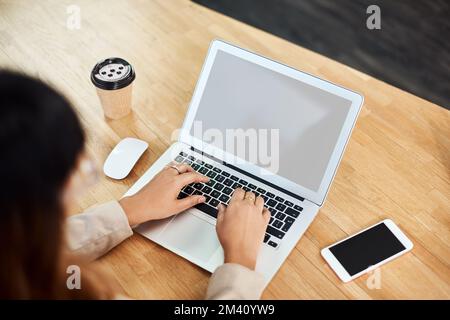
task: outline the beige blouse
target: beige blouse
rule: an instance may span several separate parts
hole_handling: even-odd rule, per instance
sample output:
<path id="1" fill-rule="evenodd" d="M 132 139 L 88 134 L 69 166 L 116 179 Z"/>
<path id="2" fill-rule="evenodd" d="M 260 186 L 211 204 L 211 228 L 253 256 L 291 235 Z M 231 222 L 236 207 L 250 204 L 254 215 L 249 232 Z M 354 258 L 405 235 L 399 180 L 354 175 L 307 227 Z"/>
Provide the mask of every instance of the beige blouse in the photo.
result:
<path id="1" fill-rule="evenodd" d="M 72 216 L 67 219 L 67 233 L 69 249 L 73 253 L 91 261 L 103 255 L 111 249 L 119 244 L 134 233 L 128 223 L 128 220 L 122 208 L 117 201 L 112 201 L 107 203 L 89 208 L 86 212 Z M 264 288 L 264 281 L 262 275 L 241 265 L 227 263 L 217 268 L 210 278 L 209 285 L 206 294 L 206 299 L 259 299 Z"/>

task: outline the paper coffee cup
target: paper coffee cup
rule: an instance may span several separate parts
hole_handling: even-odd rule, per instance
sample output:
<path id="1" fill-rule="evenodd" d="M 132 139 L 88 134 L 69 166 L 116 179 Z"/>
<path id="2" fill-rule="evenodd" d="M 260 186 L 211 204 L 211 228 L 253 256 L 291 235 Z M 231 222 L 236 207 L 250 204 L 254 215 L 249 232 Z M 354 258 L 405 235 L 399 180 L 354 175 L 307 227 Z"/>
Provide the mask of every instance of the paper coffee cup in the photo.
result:
<path id="1" fill-rule="evenodd" d="M 97 63 L 94 67 L 91 73 L 91 82 L 95 85 L 105 116 L 112 119 L 118 119 L 123 117 L 130 113 L 132 104 L 132 84 L 135 78 L 135 72 L 133 68 L 126 60 L 119 58 L 109 58 Z"/>

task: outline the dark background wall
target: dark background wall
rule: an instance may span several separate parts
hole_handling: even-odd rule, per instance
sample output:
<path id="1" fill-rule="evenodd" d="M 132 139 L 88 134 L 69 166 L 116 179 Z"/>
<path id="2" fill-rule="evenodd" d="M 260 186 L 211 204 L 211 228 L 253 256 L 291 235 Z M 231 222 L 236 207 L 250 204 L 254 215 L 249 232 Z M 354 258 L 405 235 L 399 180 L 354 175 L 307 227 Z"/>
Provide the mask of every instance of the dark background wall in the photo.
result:
<path id="1" fill-rule="evenodd" d="M 322 54 L 423 98 L 450 109 L 450 0 L 193 0 L 198 3 L 281 37 L 299 45 Z M 370 4 L 377 4 L 381 10 L 381 30 L 370 30 L 366 28 L 366 21 L 369 15 L 365 11 Z"/>

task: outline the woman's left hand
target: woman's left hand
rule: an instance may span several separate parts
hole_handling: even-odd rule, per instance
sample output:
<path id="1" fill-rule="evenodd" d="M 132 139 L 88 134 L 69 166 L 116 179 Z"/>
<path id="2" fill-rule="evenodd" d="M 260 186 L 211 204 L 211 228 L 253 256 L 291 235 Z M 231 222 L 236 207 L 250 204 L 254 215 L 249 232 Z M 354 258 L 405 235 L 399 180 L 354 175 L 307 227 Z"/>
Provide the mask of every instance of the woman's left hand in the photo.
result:
<path id="1" fill-rule="evenodd" d="M 189 184 L 198 182 L 205 183 L 209 181 L 209 178 L 194 171 L 190 166 L 185 164 L 171 163 L 162 170 L 146 185 L 138 192 L 134 195 L 122 198 L 119 202 L 126 214 L 130 225 L 133 226 L 151 220 L 163 219 L 183 211 L 205 201 L 205 197 L 201 195 L 195 195 L 187 197 L 183 199 L 177 199 L 177 197 L 183 187 Z M 177 166 L 178 171 L 174 168 L 171 165 Z"/>

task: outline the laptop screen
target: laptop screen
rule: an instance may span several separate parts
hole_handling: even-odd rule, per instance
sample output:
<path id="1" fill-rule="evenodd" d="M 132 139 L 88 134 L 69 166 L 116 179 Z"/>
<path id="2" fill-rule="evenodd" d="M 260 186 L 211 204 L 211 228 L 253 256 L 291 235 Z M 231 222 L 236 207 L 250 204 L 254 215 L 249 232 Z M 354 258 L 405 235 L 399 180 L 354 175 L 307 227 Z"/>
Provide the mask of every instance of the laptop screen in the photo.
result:
<path id="1" fill-rule="evenodd" d="M 313 191 L 318 191 L 333 151 L 351 106 L 351 101 L 300 81 L 276 72 L 218 49 L 217 54 L 203 92 L 191 131 L 191 135 L 270 171 Z M 238 140 L 246 142 L 244 146 Z"/>

